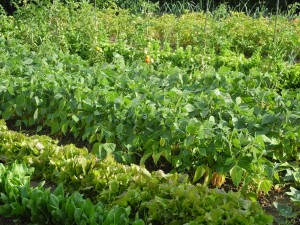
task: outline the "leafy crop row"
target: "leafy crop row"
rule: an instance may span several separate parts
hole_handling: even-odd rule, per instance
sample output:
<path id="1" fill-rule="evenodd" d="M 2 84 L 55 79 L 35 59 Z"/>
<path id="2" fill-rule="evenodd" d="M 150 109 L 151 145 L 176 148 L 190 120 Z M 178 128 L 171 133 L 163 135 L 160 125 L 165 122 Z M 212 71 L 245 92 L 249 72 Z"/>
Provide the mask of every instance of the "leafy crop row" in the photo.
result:
<path id="1" fill-rule="evenodd" d="M 298 202 L 299 172 L 300 121 L 299 106 L 300 94 L 296 91 L 300 84 L 299 73 L 299 21 L 295 15 L 273 17 L 251 17 L 222 8 L 213 12 L 185 13 L 179 16 L 168 14 L 157 16 L 148 11 L 138 15 L 119 8 L 96 9 L 85 1 L 78 3 L 73 1 L 63 4 L 58 1 L 47 2 L 40 1 L 35 4 L 25 4 L 11 17 L 0 11 L 0 117 L 19 128 L 54 135 L 61 140 L 73 136 L 76 141 L 83 141 L 90 147 L 90 151 L 72 146 L 58 147 L 53 139 L 36 136 L 27 139 L 23 134 L 7 131 L 4 124 L 0 136 L 0 157 L 3 162 L 12 163 L 17 160 L 35 167 L 34 179 L 45 178 L 63 185 L 68 194 L 61 201 L 67 200 L 73 191 L 78 191 L 97 205 L 100 200 L 106 214 L 117 204 L 130 223 L 141 217 L 145 223 L 182 224 L 190 220 L 198 224 L 220 215 L 221 222 L 234 220 L 246 222 L 228 209 L 241 204 L 236 196 L 212 191 L 204 187 L 190 184 L 188 177 L 175 172 L 187 172 L 191 181 L 219 187 L 229 180 L 248 198 L 255 201 L 258 194 L 269 191 L 273 184 L 290 184 L 293 201 Z M 131 163 L 149 166 L 152 162 L 160 168 L 170 167 L 171 174 L 165 174 L 161 171 L 150 173 L 138 165 L 127 166 Z M 222 206 L 212 212 L 212 200 Z M 113 160 L 128 164 L 122 165 Z M 234 203 L 226 205 L 227 200 Z"/>
<path id="2" fill-rule="evenodd" d="M 87 3 L 71 3 L 67 5 L 55 1 L 55 4 L 41 4 L 37 5 L 29 4 L 19 10 L 13 18 L 2 15 L 0 29 L 7 40 L 15 39 L 30 45 L 33 50 L 37 50 L 42 45 L 52 46 L 55 42 L 59 50 L 79 55 L 90 62 L 110 62 L 114 59 L 113 54 L 117 53 L 123 56 L 126 62 L 131 62 L 144 59 L 145 52 L 151 55 L 156 63 L 165 62 L 170 62 L 174 65 L 191 69 L 205 68 L 208 64 L 217 68 L 223 65 L 242 72 L 247 72 L 252 68 L 256 67 L 266 71 L 277 73 L 279 78 L 285 82 L 285 87 L 298 87 L 298 74 L 292 71 L 300 57 L 299 52 L 300 41 L 298 36 L 300 24 L 286 17 L 279 17 L 277 24 L 276 38 L 274 41 L 274 18 L 252 18 L 241 13 L 217 11 L 207 18 L 204 12 L 185 14 L 179 17 L 167 14 L 162 16 L 148 16 L 132 15 L 127 10 L 115 9 L 97 10 Z M 289 81 L 291 76 L 296 79 Z M 287 72 L 286 67 L 290 68 Z"/>
<path id="3" fill-rule="evenodd" d="M 72 224 L 85 225 L 83 224 L 98 225 L 102 224 L 105 225 L 115 224 L 122 225 L 129 224 L 128 215 L 131 209 L 116 206 L 109 210 L 105 209 L 102 203 L 93 204 L 89 199 L 85 199 L 77 192 L 72 193 L 72 195 L 65 195 L 62 183 L 51 193 L 49 189 L 45 189 L 41 184 L 37 187 L 33 188 L 30 184 L 30 177 L 33 171 L 22 164 L 13 163 L 12 165 L 6 167 L 2 164 L 0 164 L 0 191 L 1 195 L 0 200 L 0 215 L 4 215 L 6 217 L 22 217 L 36 224 Z M 146 224 L 141 220 L 139 219 L 130 224 L 139 225 Z"/>
<path id="4" fill-rule="evenodd" d="M 268 73 L 264 74 L 252 69 L 249 75 L 232 71 L 225 66 L 216 71 L 212 68 L 203 72 L 197 71 L 191 72 L 164 63 L 156 66 L 138 62 L 128 65 L 120 54 L 114 54 L 114 63 L 86 67 L 86 62 L 75 56 L 62 53 L 50 55 L 46 47 L 42 46 L 39 52 L 29 51 L 26 46 L 0 39 L 0 43 L 3 47 L 0 88 L 1 114 L 5 120 L 12 119 L 16 121 L 16 125 L 22 127 L 36 126 L 38 131 L 49 128 L 52 134 L 64 135 L 71 133 L 76 138 L 93 142 L 93 151 L 99 151 L 104 158 L 107 152 L 112 152 L 119 161 L 134 162 L 141 158 L 141 164 L 151 157 L 156 164 L 162 156 L 172 164 L 173 168 L 179 171 L 205 171 L 209 174 L 206 168 L 224 174 L 229 174 L 236 186 L 243 182 L 246 188 L 254 184 L 255 188 L 268 192 L 274 179 L 280 180 L 272 160 L 282 163 L 299 160 L 299 94 L 286 90 L 279 93 L 273 88 L 274 77 Z M 114 143 L 108 148 L 102 148 L 100 143 Z M 198 174 L 194 180 L 201 179 Z M 243 179 L 245 173 L 247 178 Z"/>
<path id="5" fill-rule="evenodd" d="M 72 195 L 65 194 L 60 184 L 53 194 L 41 187 L 30 188 L 28 174 L 33 173 L 22 165 L 14 164 L 6 169 L 2 164 L 0 181 L 1 200 L 0 213 L 9 216 L 30 216 L 33 222 L 47 221 L 47 224 L 53 224 L 64 221 L 69 223 L 73 221 L 80 225 L 79 220 L 84 221 L 88 224 L 93 224 L 92 221 L 96 221 L 100 224 L 125 224 L 140 217 L 147 223 L 174 224 L 268 224 L 272 222 L 270 217 L 265 215 L 257 203 L 242 199 L 238 193 L 226 193 L 220 190 L 211 190 L 201 185 L 195 186 L 190 184 L 186 175 L 174 174 L 165 174 L 161 171 L 150 173 L 145 169 L 134 165 L 128 166 L 119 164 L 109 157 L 103 160 L 98 159 L 96 155 L 88 153 L 86 149 L 79 149 L 72 146 L 58 147 L 50 138 L 37 136 L 29 137 L 16 132 L 8 131 L 2 120 L 0 136 L 1 146 L 1 159 L 8 163 L 17 160 L 35 167 L 35 179 L 41 176 L 48 177 L 54 182 L 63 184 Z M 88 200 L 84 200 L 77 190 L 79 190 L 86 195 L 90 195 L 95 202 L 102 202 L 94 205 Z M 141 220 L 137 220 L 134 224 L 143 224 Z M 130 220 L 126 219 L 128 214 Z"/>

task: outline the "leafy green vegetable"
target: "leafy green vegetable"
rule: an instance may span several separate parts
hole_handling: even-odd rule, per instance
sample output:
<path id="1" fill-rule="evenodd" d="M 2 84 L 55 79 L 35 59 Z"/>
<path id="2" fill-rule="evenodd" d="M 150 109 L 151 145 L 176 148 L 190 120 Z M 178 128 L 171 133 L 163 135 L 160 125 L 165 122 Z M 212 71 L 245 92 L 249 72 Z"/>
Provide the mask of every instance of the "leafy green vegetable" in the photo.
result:
<path id="1" fill-rule="evenodd" d="M 0 133 L 1 153 L 8 164 L 13 162 L 12 166 L 5 167 L 1 164 L 0 188 L 1 200 L 4 205 L 0 207 L 0 212 L 8 216 L 29 216 L 34 223 L 42 222 L 48 224 L 54 223 L 79 224 L 83 221 L 88 224 L 125 224 L 150 222 L 162 221 L 166 224 L 201 223 L 208 220 L 211 224 L 220 223 L 213 220 L 218 215 L 240 223 L 249 220 L 249 224 L 271 224 L 272 220 L 270 216 L 265 215 L 258 203 L 246 201 L 238 193 L 226 193 L 220 190 L 212 190 L 203 185 L 193 185 L 189 182 L 188 175 L 182 174 L 166 174 L 162 171 L 148 172 L 145 168 L 135 165 L 128 166 L 117 163 L 110 154 L 106 159 L 99 160 L 98 156 L 90 153 L 85 149 L 78 149 L 72 145 L 61 147 L 56 145 L 50 138 L 41 136 L 26 137 L 25 135 L 6 130 L 7 131 Z M 52 192 L 46 190 L 41 186 L 34 188 L 30 187 L 30 175 L 36 179 L 49 178 L 59 186 Z M 35 167 L 35 173 L 32 169 L 28 169 L 23 165 L 13 163 L 15 159 Z M 83 199 L 83 195 L 92 199 Z M 3 123 L 2 129 L 6 129 Z M 12 179 L 17 183 L 11 183 Z"/>

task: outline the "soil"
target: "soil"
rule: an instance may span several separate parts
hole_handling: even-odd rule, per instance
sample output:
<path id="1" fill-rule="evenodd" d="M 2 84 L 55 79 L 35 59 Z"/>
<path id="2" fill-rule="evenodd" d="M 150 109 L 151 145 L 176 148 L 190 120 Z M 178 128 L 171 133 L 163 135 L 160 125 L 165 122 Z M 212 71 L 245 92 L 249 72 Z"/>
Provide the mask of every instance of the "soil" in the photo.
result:
<path id="1" fill-rule="evenodd" d="M 30 223 L 27 221 L 22 220 L 18 219 L 20 220 L 10 218 L 6 218 L 0 215 L 0 224 L 3 225 L 26 225 Z"/>
<path id="2" fill-rule="evenodd" d="M 284 190 L 271 190 L 271 192 L 266 195 L 261 195 L 258 200 L 264 211 L 273 216 L 275 225 L 283 224 L 298 225 L 300 224 L 300 214 L 295 218 L 286 219 L 285 217 L 281 216 L 273 204 L 274 202 L 278 202 L 280 204 L 288 206 L 295 208 L 294 204 L 291 201 L 289 196 L 284 193 L 290 190 L 286 189 Z M 294 209 L 295 212 L 299 212 L 299 207 L 298 209 Z"/>

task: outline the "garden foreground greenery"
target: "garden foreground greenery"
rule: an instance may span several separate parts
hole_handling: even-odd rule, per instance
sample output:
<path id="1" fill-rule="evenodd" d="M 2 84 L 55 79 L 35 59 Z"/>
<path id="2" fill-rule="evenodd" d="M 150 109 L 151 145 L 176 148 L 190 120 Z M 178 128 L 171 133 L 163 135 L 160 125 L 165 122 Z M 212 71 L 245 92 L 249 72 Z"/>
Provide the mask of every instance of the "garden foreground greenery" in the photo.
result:
<path id="1" fill-rule="evenodd" d="M 300 18 L 296 11 L 300 4 L 291 4 L 287 11 L 271 13 L 260 9 L 251 12 L 234 10 L 224 3 L 211 10 L 207 8 L 194 10 L 183 5 L 179 8 L 170 4 L 168 13 L 162 13 L 157 4 L 144 1 L 125 9 L 113 4 L 53 0 L 29 3 L 23 2 L 11 16 L 0 7 L 0 209 L 0 215 L 34 224 L 101 224 L 105 225 L 182 224 L 295 224 L 300 211 L 300 152 Z M 259 204 L 259 198 L 279 192 L 290 200 L 286 205 L 273 201 L 273 205 L 277 210 L 277 216 L 272 215 Z M 66 142 L 74 144 L 61 145 Z"/>

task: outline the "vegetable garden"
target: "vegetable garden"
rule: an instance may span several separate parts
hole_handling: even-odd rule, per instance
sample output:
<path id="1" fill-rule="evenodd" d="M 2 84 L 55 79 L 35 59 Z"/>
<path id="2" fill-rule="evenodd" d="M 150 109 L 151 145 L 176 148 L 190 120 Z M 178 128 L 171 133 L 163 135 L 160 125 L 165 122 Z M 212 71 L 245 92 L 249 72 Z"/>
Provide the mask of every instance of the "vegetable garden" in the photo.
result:
<path id="1" fill-rule="evenodd" d="M 0 192 L 0 215 L 23 223 L 40 224 L 135 224 L 295 224 L 299 223 L 300 185 L 300 103 L 300 35 L 300 17 L 295 13 L 300 5 L 294 4 L 288 10 L 275 15 L 257 11 L 254 15 L 231 10 L 227 5 L 220 5 L 212 11 L 204 10 L 162 14 L 156 13 L 157 5 L 147 2 L 140 5 L 138 13 L 131 10 L 108 6 L 99 7 L 88 2 L 36 2 L 21 5 L 13 15 L 7 15 L 3 9 L 0 13 Z M 271 213 L 259 203 L 275 194 L 285 198 L 285 204 L 278 201 L 270 202 L 276 213 Z"/>

